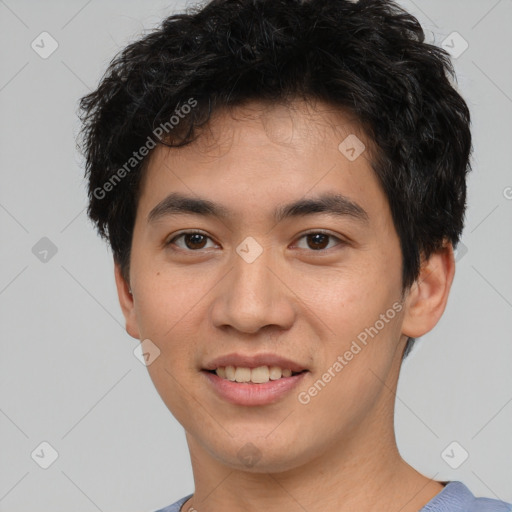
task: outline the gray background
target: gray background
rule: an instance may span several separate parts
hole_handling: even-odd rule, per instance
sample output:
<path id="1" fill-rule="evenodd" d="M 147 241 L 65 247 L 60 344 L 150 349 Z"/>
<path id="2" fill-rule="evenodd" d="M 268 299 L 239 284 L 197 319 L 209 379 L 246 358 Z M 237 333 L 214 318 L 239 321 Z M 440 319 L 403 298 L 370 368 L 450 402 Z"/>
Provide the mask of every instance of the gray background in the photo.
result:
<path id="1" fill-rule="evenodd" d="M 75 149 L 77 99 L 95 86 L 109 61 L 119 49 L 182 5 L 171 1 L 46 1 L 0 0 L 0 145 L 1 186 L 0 191 L 1 264 L 0 271 L 1 384 L 0 407 L 0 510 L 13 512 L 30 510 L 117 511 L 152 511 L 193 491 L 193 479 L 182 427 L 172 417 L 157 394 L 144 367 L 132 353 L 138 343 L 127 335 L 115 291 L 111 255 L 84 215 L 86 200 L 81 159 Z M 468 42 L 469 48 L 454 61 L 461 91 L 472 110 L 475 153 L 469 187 L 469 207 L 463 241 L 468 253 L 459 253 L 458 268 L 447 310 L 437 327 L 419 342 L 403 367 L 397 395 L 396 427 L 399 447 L 405 459 L 423 473 L 438 480 L 462 480 L 476 494 L 512 501 L 512 334 L 512 187 L 511 156 L 512 132 L 511 0 L 399 2 L 419 18 L 430 41 L 439 44 L 455 30 Z M 42 469 L 30 455 L 45 440 L 58 452 L 58 459 L 47 469 Z M 30 47 L 43 30 L 49 32 L 60 46 L 45 60 Z M 455 470 L 440 455 L 454 440 L 470 454 L 467 460 Z M 43 237 L 49 238 L 58 251 L 44 253 Z M 461 447 L 448 452 L 452 461 L 461 457 Z M 50 452 L 39 449 L 40 461 Z"/>

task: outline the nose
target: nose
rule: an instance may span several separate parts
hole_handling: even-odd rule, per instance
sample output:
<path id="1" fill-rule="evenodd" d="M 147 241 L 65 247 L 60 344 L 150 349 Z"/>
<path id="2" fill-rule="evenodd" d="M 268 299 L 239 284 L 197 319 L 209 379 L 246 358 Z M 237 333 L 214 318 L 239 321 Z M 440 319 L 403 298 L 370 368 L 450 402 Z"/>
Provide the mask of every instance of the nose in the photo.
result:
<path id="1" fill-rule="evenodd" d="M 267 247 L 258 258 L 250 263 L 246 261 L 235 252 L 232 259 L 233 267 L 216 289 L 216 294 L 211 312 L 214 325 L 220 328 L 230 327 L 244 333 L 253 334 L 265 328 L 272 330 L 290 329 L 295 319 L 296 311 L 294 304 L 294 294 L 289 287 L 283 274 L 283 266 L 273 258 L 271 253 L 272 249 Z"/>

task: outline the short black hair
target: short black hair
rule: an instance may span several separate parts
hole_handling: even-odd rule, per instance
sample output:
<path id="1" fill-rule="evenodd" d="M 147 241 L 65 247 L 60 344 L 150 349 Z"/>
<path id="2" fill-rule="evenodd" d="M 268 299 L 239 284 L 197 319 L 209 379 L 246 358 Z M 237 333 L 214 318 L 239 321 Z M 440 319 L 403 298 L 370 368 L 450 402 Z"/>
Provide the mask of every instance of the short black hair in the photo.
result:
<path id="1" fill-rule="evenodd" d="M 128 280 L 130 252 L 140 181 L 148 156 L 134 158 L 134 151 L 145 146 L 159 126 L 167 125 L 166 137 L 156 143 L 172 146 L 187 145 L 198 137 L 199 127 L 207 124 L 213 111 L 235 108 L 253 100 L 274 104 L 300 99 L 319 100 L 354 115 L 374 147 L 370 161 L 387 197 L 402 251 L 402 290 L 409 288 L 419 275 L 421 259 L 441 249 L 446 240 L 456 246 L 462 233 L 466 198 L 466 174 L 470 169 L 471 140 L 469 107 L 452 84 L 455 74 L 448 52 L 425 42 L 424 30 L 416 19 L 391 0 L 214 0 L 165 18 L 159 27 L 128 46 L 111 61 L 97 89 L 80 99 L 81 136 L 79 145 L 85 157 L 89 198 L 88 215 L 112 247 L 115 260 Z M 180 121 L 170 122 L 172 116 Z"/>

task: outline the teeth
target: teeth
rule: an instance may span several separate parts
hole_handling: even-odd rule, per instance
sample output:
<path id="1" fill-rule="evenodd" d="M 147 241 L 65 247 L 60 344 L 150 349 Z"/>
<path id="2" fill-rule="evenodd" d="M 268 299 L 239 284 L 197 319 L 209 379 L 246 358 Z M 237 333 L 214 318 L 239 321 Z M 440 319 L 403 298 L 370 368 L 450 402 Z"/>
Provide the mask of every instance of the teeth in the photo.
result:
<path id="1" fill-rule="evenodd" d="M 226 368 L 225 366 L 225 373 L 226 373 L 225 377 L 226 379 L 231 381 L 235 381 L 235 367 L 231 366 L 227 366 Z M 219 370 L 217 369 L 217 374 L 220 378 L 221 376 L 218 372 Z"/>
<path id="2" fill-rule="evenodd" d="M 282 377 L 282 371 L 280 367 L 272 366 L 269 370 L 269 378 L 272 380 L 276 380 Z"/>
<path id="3" fill-rule="evenodd" d="M 266 366 L 260 366 L 262 367 L 258 367 L 251 370 L 251 382 L 258 383 L 265 383 L 269 381 L 269 368 Z"/>
<path id="4" fill-rule="evenodd" d="M 220 367 L 216 369 L 216 374 L 220 377 L 231 381 L 235 381 L 241 383 L 264 383 L 284 377 L 290 377 L 293 372 L 289 369 L 282 369 L 276 366 L 261 366 L 253 369 L 242 367 L 227 366 L 225 367 Z"/>
<path id="5" fill-rule="evenodd" d="M 237 367 L 235 371 L 235 381 L 240 383 L 241 382 L 249 382 L 251 379 L 251 371 L 249 368 L 245 368 Z"/>

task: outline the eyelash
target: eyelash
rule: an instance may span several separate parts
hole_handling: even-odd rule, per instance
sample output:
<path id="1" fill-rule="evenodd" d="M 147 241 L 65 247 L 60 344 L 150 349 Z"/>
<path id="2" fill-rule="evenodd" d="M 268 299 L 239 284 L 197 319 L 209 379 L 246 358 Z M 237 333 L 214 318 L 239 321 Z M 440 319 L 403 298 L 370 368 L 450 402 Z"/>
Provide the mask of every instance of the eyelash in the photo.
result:
<path id="1" fill-rule="evenodd" d="M 334 247 L 325 248 L 316 250 L 312 249 L 300 249 L 303 250 L 308 250 L 309 252 L 318 253 L 325 252 L 337 246 L 342 246 L 347 245 L 346 241 L 326 231 L 319 229 L 321 230 L 314 230 L 304 233 L 299 236 L 298 240 L 306 237 L 309 235 L 314 235 L 319 234 L 327 236 L 332 239 L 336 239 L 337 243 Z M 175 241 L 187 235 L 199 234 L 211 240 L 213 240 L 206 233 L 199 231 L 196 230 L 192 231 L 185 231 L 180 233 L 169 240 L 163 244 L 167 247 L 174 245 Z M 171 250 L 179 250 L 190 253 L 203 251 L 205 249 L 197 249 L 197 250 L 179 247 L 180 248 Z"/>

